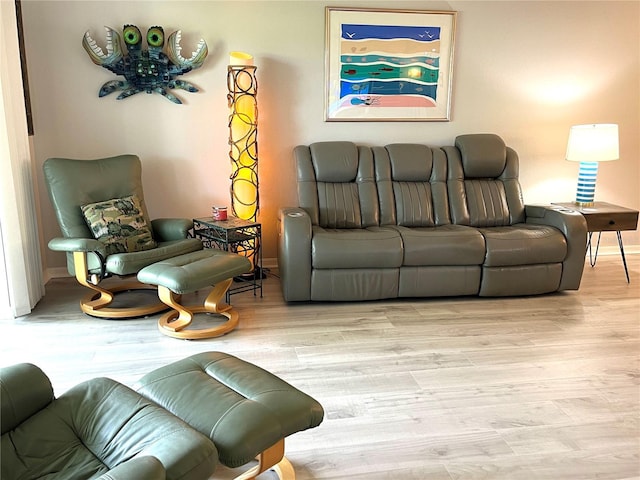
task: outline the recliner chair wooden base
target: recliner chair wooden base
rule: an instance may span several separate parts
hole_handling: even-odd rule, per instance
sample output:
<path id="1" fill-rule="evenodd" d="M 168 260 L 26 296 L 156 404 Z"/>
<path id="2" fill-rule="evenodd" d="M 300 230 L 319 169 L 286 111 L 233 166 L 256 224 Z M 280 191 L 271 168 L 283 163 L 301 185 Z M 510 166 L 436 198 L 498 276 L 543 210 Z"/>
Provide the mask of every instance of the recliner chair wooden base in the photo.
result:
<path id="1" fill-rule="evenodd" d="M 87 257 L 85 252 L 73 252 L 76 278 L 80 284 L 92 290 L 80 300 L 80 307 L 82 311 L 88 315 L 100 318 L 111 319 L 122 319 L 139 317 L 152 315 L 167 310 L 168 306 L 161 302 L 154 302 L 150 304 L 131 307 L 110 307 L 115 297 L 116 293 L 134 290 L 156 290 L 155 286 L 141 283 L 135 280 L 124 281 L 108 289 L 103 288 L 89 280 L 87 273 Z"/>

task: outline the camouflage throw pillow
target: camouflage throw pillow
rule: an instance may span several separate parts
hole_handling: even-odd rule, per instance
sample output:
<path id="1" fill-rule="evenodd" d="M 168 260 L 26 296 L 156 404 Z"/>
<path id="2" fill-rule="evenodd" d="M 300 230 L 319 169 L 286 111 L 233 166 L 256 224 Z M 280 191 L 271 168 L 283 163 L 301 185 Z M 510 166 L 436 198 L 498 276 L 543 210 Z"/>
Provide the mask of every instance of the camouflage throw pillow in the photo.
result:
<path id="1" fill-rule="evenodd" d="M 140 201 L 136 195 L 84 205 L 81 208 L 83 215 L 94 237 L 106 245 L 107 254 L 133 252 L 155 248 L 157 244 L 153 239 L 151 231 L 144 218 Z"/>

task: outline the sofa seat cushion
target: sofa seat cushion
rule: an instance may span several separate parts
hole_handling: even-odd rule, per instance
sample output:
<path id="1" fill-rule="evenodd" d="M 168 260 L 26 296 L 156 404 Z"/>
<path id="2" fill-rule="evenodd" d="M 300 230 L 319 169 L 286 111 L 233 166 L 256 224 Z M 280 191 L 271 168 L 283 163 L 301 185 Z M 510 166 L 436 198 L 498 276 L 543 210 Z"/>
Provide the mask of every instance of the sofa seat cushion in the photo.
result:
<path id="1" fill-rule="evenodd" d="M 383 268 L 396 268 L 402 266 L 403 256 L 403 248 L 401 236 L 398 232 L 391 228 L 372 227 L 361 229 L 330 229 L 314 226 L 311 250 L 313 269 Z"/>
<path id="2" fill-rule="evenodd" d="M 135 274 L 145 267 L 154 263 L 181 255 L 200 250 L 203 248 L 202 243 L 199 239 L 188 238 L 186 239 L 176 240 L 165 242 L 159 242 L 157 248 L 143 251 L 113 254 L 108 256 L 106 262 L 106 270 L 112 274 L 121 275 L 126 275 Z"/>
<path id="3" fill-rule="evenodd" d="M 444 225 L 436 227 L 416 227 L 412 228 L 397 226 L 392 227 L 400 233 L 404 247 L 404 266 L 434 266 L 481 265 L 485 257 L 485 243 L 482 234 L 475 228 L 459 225 Z"/>
<path id="4" fill-rule="evenodd" d="M 479 229 L 485 238 L 486 246 L 486 256 L 484 265 L 488 267 L 543 264 L 563 262 L 567 254 L 567 241 L 560 231 L 553 227 L 544 225 L 524 224 L 516 224 L 511 226 L 483 228 Z"/>

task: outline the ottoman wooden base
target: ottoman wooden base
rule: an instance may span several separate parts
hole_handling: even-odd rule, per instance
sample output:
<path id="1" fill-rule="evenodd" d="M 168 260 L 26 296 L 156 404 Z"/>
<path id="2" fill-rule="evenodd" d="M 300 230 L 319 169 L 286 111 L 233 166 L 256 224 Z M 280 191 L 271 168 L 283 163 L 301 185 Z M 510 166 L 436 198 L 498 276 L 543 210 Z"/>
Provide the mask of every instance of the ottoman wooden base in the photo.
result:
<path id="1" fill-rule="evenodd" d="M 239 321 L 239 314 L 229 305 L 221 302 L 233 279 L 227 279 L 215 285 L 201 306 L 183 306 L 179 304 L 179 297 L 166 287 L 158 286 L 158 294 L 162 302 L 173 309 L 161 316 L 158 322 L 158 328 L 164 334 L 172 337 L 186 339 L 195 339 L 210 338 L 223 335 L 235 329 Z M 207 313 L 220 315 L 226 317 L 227 321 L 220 325 L 214 327 L 196 330 L 186 328 L 192 323 L 194 315 L 198 313 Z"/>
<path id="2" fill-rule="evenodd" d="M 284 455 L 284 448 L 285 442 L 283 438 L 274 445 L 259 453 L 257 457 L 258 464 L 232 480 L 253 480 L 259 475 L 268 470 L 272 470 L 277 475 L 280 480 L 295 480 L 295 470 L 289 461 Z"/>
<path id="3" fill-rule="evenodd" d="M 138 274 L 138 280 L 145 283 L 158 286 L 159 299 L 172 310 L 161 316 L 158 322 L 158 328 L 164 334 L 175 338 L 190 339 L 202 339 L 223 335 L 233 330 L 238 324 L 238 313 L 229 305 L 222 301 L 235 276 L 248 272 L 251 268 L 251 262 L 243 256 L 217 250 L 203 250 L 168 259 L 143 268 Z M 208 328 L 198 329 L 187 328 L 193 323 L 194 314 L 205 313 L 225 317 L 227 319 L 223 324 Z M 187 306 L 180 303 L 181 295 L 213 285 L 213 288 L 206 298 L 204 304 Z"/>

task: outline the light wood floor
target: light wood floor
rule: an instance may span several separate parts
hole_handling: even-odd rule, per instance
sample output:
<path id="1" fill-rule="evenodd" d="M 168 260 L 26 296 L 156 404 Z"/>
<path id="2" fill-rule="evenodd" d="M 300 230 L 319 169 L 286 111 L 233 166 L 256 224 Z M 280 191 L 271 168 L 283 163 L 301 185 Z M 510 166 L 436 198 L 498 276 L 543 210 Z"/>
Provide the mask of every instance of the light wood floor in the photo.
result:
<path id="1" fill-rule="evenodd" d="M 97 320 L 81 314 L 77 305 L 81 290 L 72 279 L 56 279 L 47 284 L 47 294 L 30 316 L 3 323 L 0 359 L 2 366 L 26 360 L 40 365 L 52 379 L 57 395 L 78 382 L 96 376 L 108 376 L 130 385 L 148 370 L 194 353 L 213 349 L 230 353 L 268 369 L 319 400 L 327 412 L 322 426 L 288 438 L 287 453 L 300 479 L 392 479 L 417 480 L 490 479 L 538 480 L 599 479 L 640 479 L 640 255 L 628 255 L 631 283 L 627 285 L 619 256 L 600 256 L 596 268 L 586 267 L 580 291 L 528 298 L 490 299 L 467 298 L 385 301 L 365 303 L 288 305 L 283 302 L 277 277 L 267 278 L 263 299 L 246 292 L 231 297 L 240 314 L 240 328 L 219 339 L 184 341 L 163 336 L 156 330 L 156 318 L 121 321 Z M 216 478 L 229 479 L 234 473 L 221 467 Z M 273 478 L 270 472 L 260 478 Z"/>

